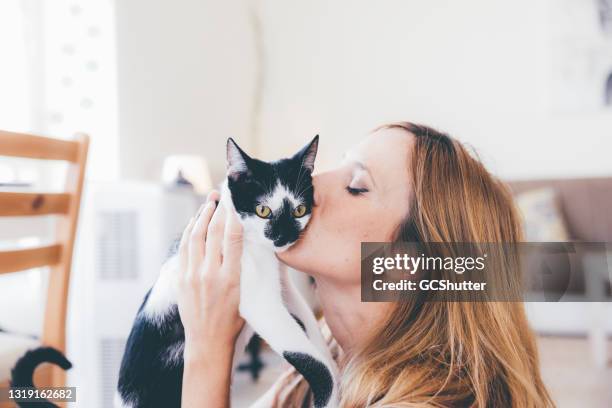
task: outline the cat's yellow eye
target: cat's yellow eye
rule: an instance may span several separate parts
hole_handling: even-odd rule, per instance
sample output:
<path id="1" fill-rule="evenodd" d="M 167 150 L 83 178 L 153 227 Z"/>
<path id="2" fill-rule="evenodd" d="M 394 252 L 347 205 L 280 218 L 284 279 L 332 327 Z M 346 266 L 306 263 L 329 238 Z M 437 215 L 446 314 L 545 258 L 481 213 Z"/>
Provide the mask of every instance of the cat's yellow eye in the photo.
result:
<path id="1" fill-rule="evenodd" d="M 299 218 L 303 217 L 306 213 L 306 208 L 304 205 L 300 204 L 293 210 L 293 215 L 295 218 Z"/>
<path id="2" fill-rule="evenodd" d="M 262 205 L 258 205 L 255 207 L 255 211 L 258 216 L 262 218 L 270 218 L 271 214 L 271 210 L 269 207 Z"/>

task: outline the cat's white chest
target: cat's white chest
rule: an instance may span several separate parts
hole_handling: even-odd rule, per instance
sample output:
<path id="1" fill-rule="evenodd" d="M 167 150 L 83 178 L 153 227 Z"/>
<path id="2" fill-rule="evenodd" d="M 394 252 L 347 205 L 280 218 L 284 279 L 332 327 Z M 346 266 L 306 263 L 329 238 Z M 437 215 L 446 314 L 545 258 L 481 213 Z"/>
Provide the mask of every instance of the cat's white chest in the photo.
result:
<path id="1" fill-rule="evenodd" d="M 251 305 L 267 301 L 266 297 L 270 292 L 274 292 L 280 295 L 282 291 L 282 285 L 280 277 L 280 264 L 274 252 L 261 245 L 245 242 L 243 246 L 243 253 L 241 259 L 241 277 L 240 302 L 241 306 L 247 304 Z M 261 289 L 266 287 L 266 291 Z"/>

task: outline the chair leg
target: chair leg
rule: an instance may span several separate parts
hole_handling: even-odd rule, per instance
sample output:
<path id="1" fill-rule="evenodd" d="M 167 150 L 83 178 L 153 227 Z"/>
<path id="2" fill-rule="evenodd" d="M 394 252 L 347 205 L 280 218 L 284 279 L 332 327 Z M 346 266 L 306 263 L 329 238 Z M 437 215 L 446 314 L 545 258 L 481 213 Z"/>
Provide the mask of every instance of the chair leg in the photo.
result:
<path id="1" fill-rule="evenodd" d="M 0 401 L 0 408 L 15 408 L 16 406 L 14 403 L 6 401 Z M 0 388 L 8 388 L 9 386 L 9 381 L 7 380 L 3 381 L 0 381 Z"/>
<path id="2" fill-rule="evenodd" d="M 257 381 L 259 377 L 260 371 L 263 369 L 264 365 L 260 357 L 260 353 L 262 346 L 262 339 L 258 335 L 254 335 L 249 342 L 246 348 L 246 350 L 251 360 L 247 363 L 240 364 L 238 368 L 239 371 L 249 371 L 251 375 L 252 381 Z"/>
<path id="3" fill-rule="evenodd" d="M 54 365 L 44 363 L 37 368 L 34 375 L 34 383 L 36 387 L 66 387 L 66 372 L 60 368 Z M 63 402 L 52 402 L 62 408 L 67 407 L 67 403 Z"/>

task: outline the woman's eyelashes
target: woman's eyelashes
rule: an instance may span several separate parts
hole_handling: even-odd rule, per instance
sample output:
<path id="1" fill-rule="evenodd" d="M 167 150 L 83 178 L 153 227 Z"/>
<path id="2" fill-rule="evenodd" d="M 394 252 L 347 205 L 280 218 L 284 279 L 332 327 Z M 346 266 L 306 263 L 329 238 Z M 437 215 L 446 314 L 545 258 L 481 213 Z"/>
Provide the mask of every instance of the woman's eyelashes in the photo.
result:
<path id="1" fill-rule="evenodd" d="M 349 194 L 356 196 L 360 195 L 367 192 L 369 191 L 365 188 L 354 188 L 350 186 L 347 186 L 346 189 Z"/>

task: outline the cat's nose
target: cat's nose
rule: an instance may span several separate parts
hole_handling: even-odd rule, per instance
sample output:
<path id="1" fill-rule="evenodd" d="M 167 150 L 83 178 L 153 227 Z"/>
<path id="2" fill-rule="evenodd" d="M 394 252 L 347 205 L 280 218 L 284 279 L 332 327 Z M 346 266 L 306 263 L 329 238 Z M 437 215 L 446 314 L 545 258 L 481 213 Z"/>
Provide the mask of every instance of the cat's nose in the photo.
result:
<path id="1" fill-rule="evenodd" d="M 281 237 L 273 241 L 275 247 L 277 248 L 281 248 L 286 246 L 291 243 L 292 243 L 290 239 L 284 236 L 281 236 Z"/>
<path id="2" fill-rule="evenodd" d="M 272 241 L 275 247 L 275 248 L 279 248 L 284 247 L 293 243 L 297 240 L 299 236 L 299 232 L 296 230 L 287 229 L 287 230 L 280 232 L 273 237 Z"/>

